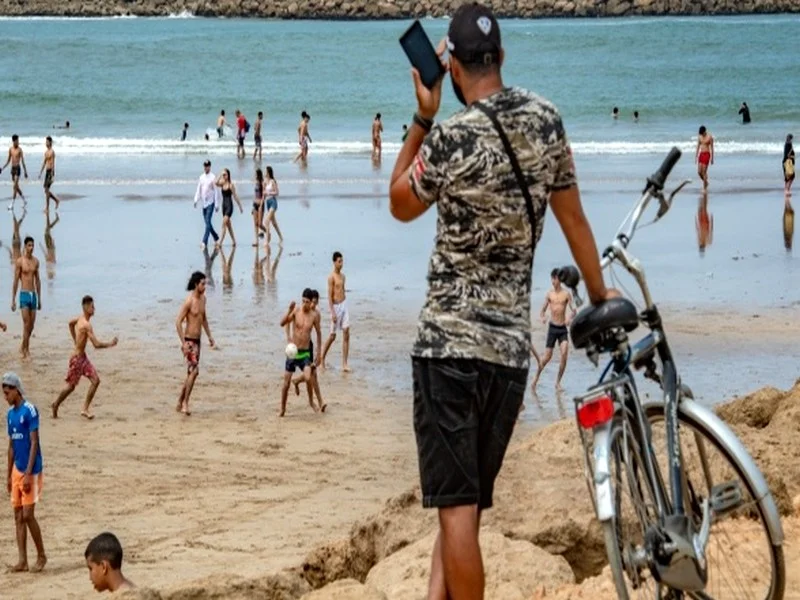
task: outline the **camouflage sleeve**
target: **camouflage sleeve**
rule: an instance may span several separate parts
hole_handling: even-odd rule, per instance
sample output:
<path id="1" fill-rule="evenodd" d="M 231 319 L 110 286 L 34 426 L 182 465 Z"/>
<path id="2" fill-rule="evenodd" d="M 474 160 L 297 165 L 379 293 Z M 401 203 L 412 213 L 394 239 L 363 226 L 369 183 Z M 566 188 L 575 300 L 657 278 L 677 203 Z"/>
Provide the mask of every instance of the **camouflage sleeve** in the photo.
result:
<path id="1" fill-rule="evenodd" d="M 450 155 L 446 147 L 445 135 L 440 124 L 436 125 L 426 137 L 415 158 L 410 173 L 410 185 L 416 195 L 426 206 L 430 206 L 439 200 L 440 193 L 446 179 L 447 166 Z"/>
<path id="2" fill-rule="evenodd" d="M 556 140 L 552 147 L 555 169 L 555 173 L 551 190 L 563 190 L 575 186 L 577 182 L 574 163 L 572 153 L 560 115 L 557 115 L 556 132 Z"/>

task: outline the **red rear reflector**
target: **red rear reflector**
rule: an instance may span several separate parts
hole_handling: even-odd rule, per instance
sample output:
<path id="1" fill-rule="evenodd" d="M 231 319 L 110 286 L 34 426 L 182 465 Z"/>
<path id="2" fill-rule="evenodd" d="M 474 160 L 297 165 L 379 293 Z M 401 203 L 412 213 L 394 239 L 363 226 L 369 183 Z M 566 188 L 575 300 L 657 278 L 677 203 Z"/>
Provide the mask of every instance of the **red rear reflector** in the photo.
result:
<path id="1" fill-rule="evenodd" d="M 577 409 L 577 416 L 580 426 L 585 429 L 590 429 L 606 423 L 612 419 L 614 411 L 614 407 L 612 399 L 608 396 L 601 396 L 585 403 Z"/>

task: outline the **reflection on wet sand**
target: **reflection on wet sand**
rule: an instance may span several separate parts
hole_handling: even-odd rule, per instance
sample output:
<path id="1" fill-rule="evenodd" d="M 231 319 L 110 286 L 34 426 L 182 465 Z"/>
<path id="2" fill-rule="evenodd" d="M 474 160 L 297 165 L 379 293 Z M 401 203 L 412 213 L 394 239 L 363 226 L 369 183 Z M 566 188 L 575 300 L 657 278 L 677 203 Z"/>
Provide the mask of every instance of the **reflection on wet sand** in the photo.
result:
<path id="1" fill-rule="evenodd" d="M 784 242 L 786 250 L 791 250 L 792 246 L 794 229 L 794 211 L 790 201 L 790 195 L 785 195 L 785 205 L 783 215 L 783 228 Z"/>
<path id="2" fill-rule="evenodd" d="M 223 282 L 223 288 L 228 291 L 233 287 L 232 268 L 236 250 L 236 246 L 232 246 L 229 258 L 225 255 L 224 250 L 220 250 L 222 260 Z"/>
<path id="3" fill-rule="evenodd" d="M 206 283 L 208 287 L 213 289 L 215 286 L 215 282 L 213 278 L 213 263 L 219 253 L 219 248 L 215 247 L 213 252 L 210 256 L 207 246 L 203 248 L 203 253 L 205 261 L 205 267 Z"/>
<path id="4" fill-rule="evenodd" d="M 277 281 L 277 269 L 283 250 L 283 246 L 278 246 L 278 251 L 273 262 L 270 265 L 271 253 L 271 249 L 269 245 L 266 248 L 266 258 L 265 256 L 266 269 L 267 289 L 269 298 L 276 303 L 278 298 Z"/>
<path id="5" fill-rule="evenodd" d="M 47 276 L 48 280 L 52 280 L 55 276 L 56 252 L 56 248 L 54 239 L 52 235 L 52 230 L 61 218 L 57 212 L 56 217 L 51 223 L 49 211 L 46 215 L 44 238 L 44 247 L 40 242 L 40 247 L 45 256 Z"/>
<path id="6" fill-rule="evenodd" d="M 700 196 L 698 204 L 698 209 L 696 219 L 696 227 L 699 253 L 703 255 L 707 247 L 711 245 L 713 241 L 713 216 L 708 211 L 708 194 L 705 190 Z"/>
<path id="7" fill-rule="evenodd" d="M 16 211 L 12 210 L 13 227 L 12 242 L 12 246 L 8 249 L 12 266 L 16 261 L 17 259 L 21 257 L 21 243 L 20 228 L 27 214 L 26 208 L 23 208 L 21 217 L 17 220 Z"/>

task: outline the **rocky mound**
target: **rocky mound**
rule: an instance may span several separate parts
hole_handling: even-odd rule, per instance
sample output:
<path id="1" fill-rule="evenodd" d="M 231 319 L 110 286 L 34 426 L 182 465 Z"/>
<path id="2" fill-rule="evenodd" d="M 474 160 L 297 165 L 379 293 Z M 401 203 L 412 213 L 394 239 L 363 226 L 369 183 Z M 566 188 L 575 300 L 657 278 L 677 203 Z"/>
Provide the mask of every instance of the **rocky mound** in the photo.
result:
<path id="1" fill-rule="evenodd" d="M 578 598 L 614 598 L 614 591 L 609 578 L 602 535 L 593 518 L 593 511 L 583 476 L 582 451 L 574 423 L 562 422 L 543 429 L 510 451 L 497 483 L 494 508 L 485 515 L 482 544 L 487 575 L 487 599 Z M 389 501 L 383 511 L 356 524 L 347 538 L 321 545 L 309 554 L 302 567 L 258 580 L 218 583 L 200 582 L 188 589 L 161 595 L 146 591 L 135 597 L 169 600 L 263 598 L 271 600 L 344 600 L 410 600 L 424 597 L 437 523 L 435 512 L 422 510 L 418 488 Z M 741 437 L 769 481 L 784 517 L 794 514 L 792 499 L 800 497 L 800 448 L 795 442 L 800 436 L 800 379 L 788 393 L 770 387 L 717 408 L 717 412 Z M 787 519 L 787 565 L 800 563 L 800 551 L 795 539 L 798 528 L 794 519 Z"/>
<path id="2" fill-rule="evenodd" d="M 383 19 L 449 15 L 466 0 L 276 0 L 267 3 L 250 0 L 0 0 L 0 14 L 6 16 L 27 16 L 42 15 L 65 16 L 111 16 L 120 15 L 165 16 L 187 12 L 199 16 L 341 19 Z M 683 15 L 800 12 L 800 3 L 794 0 L 515 0 L 483 0 L 492 6 L 498 16 L 530 18 L 543 17 L 591 17 L 645 15 Z"/>

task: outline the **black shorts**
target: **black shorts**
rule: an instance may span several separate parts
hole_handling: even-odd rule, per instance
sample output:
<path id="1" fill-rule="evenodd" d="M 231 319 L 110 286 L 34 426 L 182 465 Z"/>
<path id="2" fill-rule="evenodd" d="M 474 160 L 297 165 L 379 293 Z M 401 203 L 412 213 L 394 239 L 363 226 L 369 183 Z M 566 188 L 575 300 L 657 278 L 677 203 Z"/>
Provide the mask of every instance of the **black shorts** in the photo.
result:
<path id="1" fill-rule="evenodd" d="M 243 136 L 239 136 L 241 137 L 237 137 L 237 139 L 239 147 L 244 147 L 245 137 Z"/>
<path id="2" fill-rule="evenodd" d="M 298 349 L 297 357 L 293 359 L 287 359 L 285 363 L 285 371 L 289 373 L 294 373 L 297 368 L 302 372 L 307 367 L 313 365 L 313 360 L 310 355 L 308 350 L 302 350 Z"/>
<path id="3" fill-rule="evenodd" d="M 414 421 L 424 508 L 447 507 L 477 504 L 481 510 L 491 507 L 495 479 L 499 472 L 518 417 L 526 386 L 528 370 L 507 367 L 473 359 L 432 359 L 413 357 Z"/>
<path id="4" fill-rule="evenodd" d="M 556 325 L 550 322 L 548 329 L 546 343 L 546 348 L 553 349 L 556 344 L 560 344 L 568 341 L 568 328 L 564 325 Z"/>
<path id="5" fill-rule="evenodd" d="M 223 199 L 222 207 L 222 211 L 223 217 L 232 217 L 233 211 L 233 201 L 230 199 Z"/>
<path id="6" fill-rule="evenodd" d="M 52 186 L 53 180 L 54 179 L 52 170 L 48 169 L 45 173 L 45 177 L 43 186 L 44 188 L 48 188 Z"/>
<path id="7" fill-rule="evenodd" d="M 12 179 L 21 177 L 21 167 L 19 166 L 12 166 L 11 169 L 11 177 Z"/>

